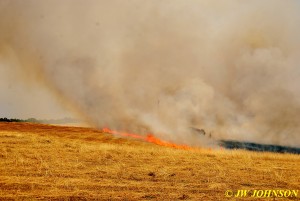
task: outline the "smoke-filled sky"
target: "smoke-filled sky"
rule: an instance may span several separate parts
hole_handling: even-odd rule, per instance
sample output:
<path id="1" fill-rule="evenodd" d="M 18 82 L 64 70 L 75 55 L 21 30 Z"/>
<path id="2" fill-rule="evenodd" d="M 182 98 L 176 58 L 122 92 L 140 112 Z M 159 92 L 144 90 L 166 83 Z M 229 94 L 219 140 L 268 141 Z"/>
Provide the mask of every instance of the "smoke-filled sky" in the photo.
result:
<path id="1" fill-rule="evenodd" d="M 74 115 L 64 108 L 64 107 L 44 86 L 40 86 L 39 82 L 31 85 L 27 85 L 26 80 L 21 79 L 15 74 L 17 72 L 11 71 L 12 65 L 5 63 L 0 63 L 0 116 L 2 117 L 27 119 L 28 118 L 51 119 L 57 119 L 74 116 Z"/>
<path id="2" fill-rule="evenodd" d="M 250 0 L 229 0 L 225 1 L 209 0 L 153 0 L 149 1 L 133 0 L 62 0 L 0 0 L 0 83 L 0 116 L 50 118 L 69 116 L 73 114 L 99 128 L 105 126 L 117 129 L 143 133 L 153 132 L 165 139 L 192 144 L 199 144 L 198 137 L 191 132 L 191 127 L 202 128 L 217 138 L 226 138 L 296 146 L 300 146 L 300 89 L 300 11 L 300 6 L 298 0 Z"/>

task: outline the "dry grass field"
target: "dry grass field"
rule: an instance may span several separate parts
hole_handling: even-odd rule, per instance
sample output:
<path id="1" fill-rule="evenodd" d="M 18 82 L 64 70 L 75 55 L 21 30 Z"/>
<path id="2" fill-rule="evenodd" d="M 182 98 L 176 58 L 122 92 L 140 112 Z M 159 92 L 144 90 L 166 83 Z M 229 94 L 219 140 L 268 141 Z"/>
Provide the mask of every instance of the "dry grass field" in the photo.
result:
<path id="1" fill-rule="evenodd" d="M 119 138 L 90 128 L 73 127 L 23 123 L 0 123 L 0 200 L 205 200 L 237 200 L 233 198 L 226 198 L 224 194 L 226 190 L 249 189 L 300 189 L 300 159 L 299 155 L 269 153 L 260 153 L 244 151 L 200 150 L 179 150 L 130 139 Z M 249 197 L 238 200 L 254 200 Z M 272 200 L 285 200 L 280 197 Z"/>

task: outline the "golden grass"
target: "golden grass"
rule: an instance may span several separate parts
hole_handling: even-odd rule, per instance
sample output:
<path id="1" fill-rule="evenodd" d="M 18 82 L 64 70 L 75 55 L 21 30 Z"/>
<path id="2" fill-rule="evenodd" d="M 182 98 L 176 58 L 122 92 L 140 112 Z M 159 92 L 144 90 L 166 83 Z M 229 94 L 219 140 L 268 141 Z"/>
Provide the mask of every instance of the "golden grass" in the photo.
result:
<path id="1" fill-rule="evenodd" d="M 89 128 L 55 126 L 25 123 L 0 123 L 0 200 L 18 199 L 23 200 L 232 200 L 224 197 L 224 192 L 228 189 L 299 189 L 300 179 L 300 160 L 299 155 L 268 153 L 259 153 L 244 151 L 221 151 L 213 150 L 189 151 L 172 149 L 134 140 L 123 139 Z"/>

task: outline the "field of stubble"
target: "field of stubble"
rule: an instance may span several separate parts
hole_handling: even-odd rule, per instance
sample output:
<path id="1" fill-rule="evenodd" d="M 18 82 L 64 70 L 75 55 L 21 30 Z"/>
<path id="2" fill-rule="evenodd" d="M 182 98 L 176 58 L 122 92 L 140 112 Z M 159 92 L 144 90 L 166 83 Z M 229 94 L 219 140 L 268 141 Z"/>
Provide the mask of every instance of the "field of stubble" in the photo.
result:
<path id="1" fill-rule="evenodd" d="M 298 155 L 267 153 L 259 153 L 244 151 L 228 151 L 200 150 L 196 151 L 178 150 L 129 139 L 124 139 L 89 128 L 59 126 L 25 123 L 0 123 L 0 200 L 206 200 L 236 200 L 231 198 L 226 198 L 224 194 L 226 190 L 249 189 L 299 189 L 300 183 L 300 159 Z M 252 197 L 245 200 L 253 200 Z"/>

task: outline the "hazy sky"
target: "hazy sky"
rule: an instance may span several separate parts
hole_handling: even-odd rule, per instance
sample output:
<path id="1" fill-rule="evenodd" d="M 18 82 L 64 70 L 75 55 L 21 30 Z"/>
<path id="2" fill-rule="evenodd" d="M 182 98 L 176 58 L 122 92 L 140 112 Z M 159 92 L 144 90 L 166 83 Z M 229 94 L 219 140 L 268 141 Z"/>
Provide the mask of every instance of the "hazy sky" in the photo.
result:
<path id="1" fill-rule="evenodd" d="M 71 115 L 62 107 L 70 107 L 91 124 L 99 128 L 108 126 L 113 129 L 142 133 L 157 133 L 160 138 L 191 144 L 198 144 L 197 138 L 190 131 L 190 127 L 202 128 L 217 137 L 290 145 L 300 145 L 300 93 L 300 67 L 300 26 L 299 1 L 295 0 L 243 0 L 153 0 L 149 1 L 133 0 L 128 1 L 120 0 L 0 0 L 0 91 L 0 116 L 27 118 L 59 118 Z"/>
<path id="2" fill-rule="evenodd" d="M 62 118 L 66 117 L 70 117 L 73 115 L 66 110 L 53 94 L 49 92 L 49 90 L 37 82 L 30 83 L 31 87 L 28 87 L 29 83 L 25 80 L 19 77 L 14 71 L 9 70 L 14 67 L 7 63 L 0 63 L 0 117 L 15 118 L 27 118 L 50 119 Z"/>

